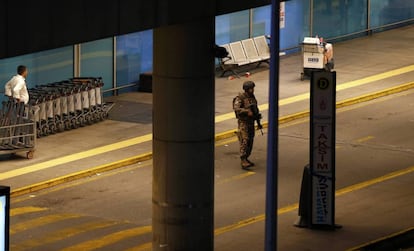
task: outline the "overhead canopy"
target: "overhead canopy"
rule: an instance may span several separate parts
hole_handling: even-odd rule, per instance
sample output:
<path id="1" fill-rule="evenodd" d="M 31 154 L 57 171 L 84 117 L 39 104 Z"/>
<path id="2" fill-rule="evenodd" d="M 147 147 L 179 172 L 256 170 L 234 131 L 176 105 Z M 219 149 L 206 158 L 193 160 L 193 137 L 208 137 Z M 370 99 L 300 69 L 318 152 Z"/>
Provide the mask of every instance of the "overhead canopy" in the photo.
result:
<path id="1" fill-rule="evenodd" d="M 29 0 L 1 0 L 0 5 L 0 59 L 74 44 L 89 41 L 155 28 L 161 26 L 189 22 L 194 19 L 205 16 L 215 16 L 270 4 L 270 0 L 187 0 L 90 0 L 41 0 L 37 1 Z"/>

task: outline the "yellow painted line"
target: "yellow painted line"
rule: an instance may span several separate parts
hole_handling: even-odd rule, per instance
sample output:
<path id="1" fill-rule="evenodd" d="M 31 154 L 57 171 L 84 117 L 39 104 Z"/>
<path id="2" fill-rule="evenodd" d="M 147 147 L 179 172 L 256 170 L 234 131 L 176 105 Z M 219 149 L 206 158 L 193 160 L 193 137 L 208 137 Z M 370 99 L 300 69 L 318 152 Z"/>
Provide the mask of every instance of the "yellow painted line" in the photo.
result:
<path id="1" fill-rule="evenodd" d="M 383 237 L 370 242 L 368 242 L 362 245 L 345 250 L 348 251 L 355 251 L 362 250 L 360 249 L 370 245 L 381 242 L 382 241 L 386 240 L 390 238 L 396 237 L 396 236 L 404 234 L 410 231 L 414 230 L 414 227 L 410 227 L 410 228 L 394 233 L 390 235 L 386 236 Z"/>
<path id="2" fill-rule="evenodd" d="M 43 226 L 51 223 L 65 220 L 69 219 L 78 218 L 80 217 L 80 215 L 70 214 L 54 214 L 52 215 L 51 215 L 40 217 L 27 221 L 15 224 L 13 224 L 10 228 L 10 233 L 11 235 L 20 232 L 33 228 Z"/>
<path id="3" fill-rule="evenodd" d="M 24 214 L 35 212 L 39 212 L 48 210 L 47 208 L 35 207 L 21 207 L 19 208 L 11 208 L 10 211 L 10 215 L 11 217 Z"/>
<path id="4" fill-rule="evenodd" d="M 126 251 L 151 251 L 152 249 L 152 242 L 147 242 L 149 243 L 145 243 L 136 247 L 133 247 L 129 249 L 125 250 Z"/>
<path id="5" fill-rule="evenodd" d="M 373 136 L 368 136 L 358 139 L 357 140 L 358 143 L 360 143 L 368 141 L 374 138 Z"/>
<path id="6" fill-rule="evenodd" d="M 152 153 L 146 153 L 140 155 L 110 163 L 102 165 L 89 169 L 59 177 L 42 182 L 37 183 L 33 184 L 20 188 L 12 190 L 10 196 L 14 197 L 41 190 L 49 187 L 54 186 L 75 180 L 82 178 L 91 176 L 97 173 L 104 172 L 119 168 L 127 165 L 131 165 L 143 161 L 148 160 L 152 158 Z"/>
<path id="7" fill-rule="evenodd" d="M 215 118 L 215 123 L 217 123 L 225 121 L 230 119 L 234 119 L 235 117 L 235 116 L 234 112 L 230 112 L 232 113 L 227 113 L 219 115 L 218 114 Z M 260 110 L 260 107 L 259 108 Z"/>
<path id="8" fill-rule="evenodd" d="M 237 129 L 234 129 L 226 131 L 219 133 L 218 132 L 215 136 L 215 140 L 218 141 L 232 137 L 236 137 L 237 135 L 236 136 Z"/>
<path id="9" fill-rule="evenodd" d="M 359 97 L 352 98 L 337 102 L 336 107 L 340 108 L 351 105 L 368 101 L 385 96 L 394 94 L 408 90 L 414 88 L 414 82 L 409 82 L 400 85 L 384 89 L 373 93 L 369 93 L 365 95 L 357 96 Z"/>
<path id="10" fill-rule="evenodd" d="M 380 177 L 360 183 L 346 187 L 342 189 L 337 190 L 335 194 L 336 197 L 355 191 L 360 190 L 369 186 L 373 185 L 404 175 L 414 172 L 414 166 L 408 168 L 390 173 Z M 221 234 L 227 232 L 247 226 L 265 220 L 265 214 L 261 214 L 235 223 L 230 225 L 219 228 L 215 230 L 215 234 Z M 299 205 L 300 204 L 297 203 L 281 208 L 277 210 L 278 215 L 290 212 L 298 209 Z"/>
<path id="11" fill-rule="evenodd" d="M 38 196 L 40 195 L 58 191 L 81 184 L 94 181 L 101 178 L 115 175 L 120 173 L 127 172 L 140 168 L 146 167 L 152 165 L 152 163 L 147 163 L 137 166 L 124 166 L 129 164 L 125 164 L 112 166 L 113 163 L 108 164 L 102 166 L 106 166 L 110 169 L 105 168 L 101 169 L 98 167 L 92 169 L 97 172 L 93 172 L 91 168 L 84 171 L 63 176 L 50 180 L 33 184 L 28 186 L 16 189 L 11 191 L 11 196 L 13 199 L 13 203 L 17 203 L 28 200 L 33 199 L 29 196 L 16 198 L 15 197 L 26 194 L 34 192 L 38 192 L 36 195 Z M 113 172 L 102 172 L 103 169 L 107 169 L 107 171 L 114 169 L 118 169 Z M 40 192 L 39 191 L 46 188 L 52 188 L 46 191 Z M 81 180 L 82 177 L 89 177 L 85 180 Z M 102 173 L 99 176 L 93 175 L 98 173 Z M 144 159 L 136 157 L 141 161 Z M 72 180 L 74 182 L 67 183 Z M 121 164 L 121 161 L 118 162 Z"/>
<path id="12" fill-rule="evenodd" d="M 236 136 L 229 139 L 226 139 L 221 141 L 217 141 L 219 142 L 215 144 L 216 147 L 221 146 L 225 146 L 227 145 L 238 141 L 238 139 Z"/>
<path id="13" fill-rule="evenodd" d="M 237 222 L 233 224 L 222 227 L 215 230 L 215 235 L 223 234 L 223 233 L 231 231 L 256 223 L 260 222 L 264 220 L 265 220 L 265 214 L 262 214 Z M 279 215 L 293 211 L 298 209 L 299 205 L 300 204 L 296 203 L 282 208 L 277 209 L 277 214 Z"/>
<path id="14" fill-rule="evenodd" d="M 414 166 L 412 166 L 405 169 L 400 170 L 381 176 L 377 178 L 373 179 L 353 185 L 337 190 L 336 193 L 337 196 L 345 194 L 353 191 L 362 189 L 366 187 L 386 181 L 394 178 L 414 172 Z"/>
<path id="15" fill-rule="evenodd" d="M 33 248 L 52 243 L 69 238 L 73 236 L 103 228 L 110 227 L 119 223 L 107 221 L 105 222 L 90 222 L 72 227 L 67 228 L 54 232 L 48 234 L 42 238 L 32 239 L 27 239 L 27 240 L 14 245 L 12 248 L 13 251 L 17 251 L 32 250 Z"/>
<path id="16" fill-rule="evenodd" d="M 353 81 L 348 82 L 344 84 L 337 86 L 337 91 L 338 91 L 350 88 L 377 81 L 392 77 L 414 71 L 414 65 L 409 65 L 411 66 L 408 66 L 385 72 L 378 74 Z"/>
<path id="17" fill-rule="evenodd" d="M 344 83 L 337 86 L 336 91 L 340 91 L 370 83 L 392 77 L 413 71 L 414 71 L 414 65 L 408 66 L 374 75 L 360 79 Z M 279 106 L 282 106 L 309 99 L 310 97 L 310 93 L 305 93 L 283 99 L 279 100 Z M 224 121 L 230 119 L 234 118 L 234 112 L 230 112 L 232 113 L 228 113 L 216 116 L 215 121 L 216 123 Z M 259 105 L 259 109 L 263 111 L 268 109 L 268 103 Z"/>
<path id="18" fill-rule="evenodd" d="M 153 230 L 151 226 L 145 226 L 143 227 L 138 227 L 134 228 L 113 233 L 99 238 L 80 243 L 76 245 L 66 248 L 60 250 L 63 251 L 80 251 L 78 250 L 86 251 L 95 250 L 100 248 L 117 242 L 128 238 L 149 233 Z"/>
<path id="19" fill-rule="evenodd" d="M 119 142 L 111 144 L 85 151 L 73 154 L 67 155 L 66 156 L 47 161 L 24 167 L 1 173 L 0 174 L 0 180 L 2 180 L 33 172 L 43 170 L 57 165 L 64 164 L 69 162 L 86 158 L 92 156 L 104 153 L 122 148 L 141 143 L 151 141 L 152 139 L 152 134 L 148 134 L 143 136 L 142 136 Z"/>
<path id="20" fill-rule="evenodd" d="M 233 224 L 222 227 L 215 229 L 214 234 L 217 235 L 223 234 L 223 233 L 235 230 L 246 226 L 255 223 L 262 221 L 265 219 L 265 215 L 263 214 L 256 216 L 246 219 L 240 221 Z"/>
<path id="21" fill-rule="evenodd" d="M 85 243 L 82 243 L 72 247 L 67 250 L 93 250 L 94 247 L 101 247 L 132 236 L 148 233 L 152 230 L 150 225 L 145 227 L 137 228 L 130 230 L 118 232 L 105 237 L 102 239 L 89 241 Z M 397 171 L 363 182 L 340 189 L 336 191 L 335 195 L 338 196 L 344 195 L 388 180 L 414 172 L 414 165 L 405 169 Z M 22 230 L 36 226 L 42 225 L 59 220 L 67 219 L 73 217 L 77 217 L 74 215 L 56 215 L 48 217 L 43 217 L 24 223 L 17 225 L 13 225 L 10 233 L 13 234 L 20 230 Z M 261 214 L 256 216 L 248 218 L 230 225 L 215 229 L 215 235 L 221 234 L 238 229 L 265 220 L 265 214 Z M 296 203 L 278 209 L 277 213 L 279 215 L 293 211 L 298 209 L 299 205 L 300 204 Z M 129 250 L 149 250 L 151 243 L 146 243 L 139 246 Z M 251 175 L 247 173 L 237 177 L 240 178 Z"/>
<path id="22" fill-rule="evenodd" d="M 367 94 L 356 97 L 343 100 L 336 103 L 336 107 L 337 109 L 368 101 L 389 95 L 395 94 L 401 92 L 414 88 L 414 82 L 407 83 L 392 87 L 372 93 Z M 279 117 L 279 125 L 283 124 L 300 119 L 304 118 L 308 118 L 310 114 L 310 110 L 305 110 L 307 111 L 303 111 Z M 235 136 L 235 129 L 220 133 L 216 135 L 216 140 L 223 140 Z M 268 128 L 268 122 L 264 121 L 262 124 L 264 128 Z"/>
<path id="23" fill-rule="evenodd" d="M 222 184 L 230 182 L 237 180 L 239 180 L 253 175 L 257 173 L 250 171 L 237 175 L 231 177 L 223 180 L 221 180 L 215 184 Z"/>
<path id="24" fill-rule="evenodd" d="M 132 237 L 133 236 L 151 232 L 151 226 L 146 226 L 144 227 L 136 228 L 111 234 L 100 239 L 92 240 L 65 249 L 65 251 L 78 250 L 85 250 L 85 251 L 111 244 L 126 238 Z M 362 189 L 375 184 L 379 183 L 407 174 L 414 172 L 414 166 L 408 168 L 390 173 L 380 177 L 340 189 L 335 192 L 336 196 L 340 196 L 348 193 Z M 248 218 L 230 225 L 215 229 L 214 234 L 218 235 L 244 227 L 265 220 L 265 214 L 261 214 L 256 216 Z M 296 203 L 278 209 L 277 213 L 279 215 L 293 211 L 298 209 L 299 205 L 300 204 Z M 130 249 L 127 251 L 139 251 L 150 250 L 152 243 L 149 242 Z M 33 227 L 33 224 L 27 224 L 27 226 Z M 12 231 L 15 231 L 15 225 Z M 355 249 L 351 249 L 350 251 L 357 250 Z M 43 219 L 39 221 L 43 222 Z"/>
<path id="25" fill-rule="evenodd" d="M 369 186 L 383 182 L 388 180 L 394 178 L 407 174 L 414 172 L 414 166 L 398 171 L 364 182 L 346 187 L 342 189 L 337 190 L 335 194 L 336 197 L 365 188 Z M 229 225 L 214 229 L 214 234 L 218 235 L 248 226 L 252 224 L 260 222 L 265 220 L 265 214 L 261 214 L 234 223 Z M 299 203 L 295 203 L 281 208 L 277 209 L 277 214 L 279 215 L 291 212 L 299 208 Z M 129 251 L 145 251 L 150 250 L 152 244 L 153 243 L 149 242 L 133 248 L 129 249 Z M 355 251 L 353 250 L 347 250 L 350 251 Z"/>

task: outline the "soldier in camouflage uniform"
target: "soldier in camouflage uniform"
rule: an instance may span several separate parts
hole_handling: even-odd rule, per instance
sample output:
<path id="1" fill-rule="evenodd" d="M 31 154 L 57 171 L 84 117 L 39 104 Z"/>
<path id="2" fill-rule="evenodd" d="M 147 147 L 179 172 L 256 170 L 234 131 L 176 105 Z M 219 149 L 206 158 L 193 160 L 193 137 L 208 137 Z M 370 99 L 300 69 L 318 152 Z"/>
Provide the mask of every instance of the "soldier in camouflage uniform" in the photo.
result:
<path id="1" fill-rule="evenodd" d="M 233 104 L 233 108 L 235 112 L 236 116 L 238 120 L 238 134 L 240 145 L 240 149 L 241 167 L 246 170 L 247 170 L 255 164 L 248 160 L 248 158 L 252 151 L 253 144 L 255 133 L 255 120 L 261 121 L 261 116 L 257 107 L 257 101 L 255 97 L 254 92 L 255 83 L 251 81 L 247 81 L 243 83 L 243 87 L 244 93 L 239 93 L 239 95 L 235 97 Z"/>

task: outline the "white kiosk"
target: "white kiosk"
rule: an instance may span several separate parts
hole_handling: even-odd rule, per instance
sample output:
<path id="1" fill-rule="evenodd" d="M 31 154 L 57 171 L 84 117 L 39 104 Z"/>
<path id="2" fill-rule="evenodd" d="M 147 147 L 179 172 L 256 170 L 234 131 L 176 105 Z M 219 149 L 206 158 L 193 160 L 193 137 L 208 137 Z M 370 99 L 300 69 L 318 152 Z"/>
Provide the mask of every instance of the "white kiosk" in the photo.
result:
<path id="1" fill-rule="evenodd" d="M 310 77 L 312 71 L 330 71 L 334 68 L 333 53 L 333 48 L 332 44 L 323 42 L 323 38 L 313 37 L 305 37 L 302 44 L 302 51 L 303 71 L 301 74 L 301 80 L 304 80 L 305 77 Z"/>

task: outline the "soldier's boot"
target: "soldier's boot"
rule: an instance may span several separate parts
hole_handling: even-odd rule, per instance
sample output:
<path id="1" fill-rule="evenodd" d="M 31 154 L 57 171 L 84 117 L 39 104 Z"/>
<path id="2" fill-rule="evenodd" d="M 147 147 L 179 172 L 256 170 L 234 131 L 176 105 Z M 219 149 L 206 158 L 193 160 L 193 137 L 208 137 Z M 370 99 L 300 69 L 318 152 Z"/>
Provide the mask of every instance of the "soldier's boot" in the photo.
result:
<path id="1" fill-rule="evenodd" d="M 252 166 L 256 165 L 248 159 L 246 157 L 247 162 L 249 162 L 251 166 Z"/>
<path id="2" fill-rule="evenodd" d="M 247 161 L 247 158 L 241 158 L 241 168 L 245 170 L 249 170 L 249 168 L 253 165 Z"/>

